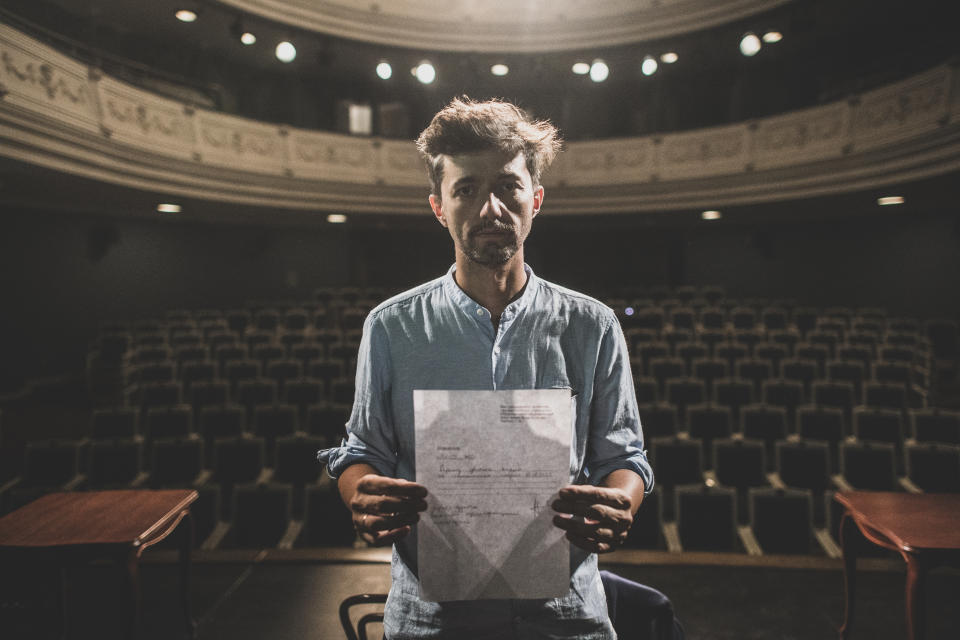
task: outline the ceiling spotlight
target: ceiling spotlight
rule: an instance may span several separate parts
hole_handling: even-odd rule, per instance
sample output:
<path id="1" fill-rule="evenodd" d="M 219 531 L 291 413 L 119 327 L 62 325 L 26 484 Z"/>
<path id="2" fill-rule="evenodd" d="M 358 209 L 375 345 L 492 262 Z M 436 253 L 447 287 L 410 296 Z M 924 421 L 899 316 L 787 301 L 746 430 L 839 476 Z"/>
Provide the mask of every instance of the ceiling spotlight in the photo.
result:
<path id="1" fill-rule="evenodd" d="M 187 23 L 191 23 L 197 20 L 198 15 L 195 11 L 186 9 L 177 10 L 175 14 L 176 18 L 183 22 Z"/>
<path id="2" fill-rule="evenodd" d="M 741 53 L 745 56 L 751 57 L 757 54 L 760 50 L 762 46 L 760 38 L 750 31 L 749 33 L 745 34 L 741 40 L 739 45 Z"/>
<path id="3" fill-rule="evenodd" d="M 246 31 L 241 34 L 240 39 L 241 43 L 248 46 L 256 43 L 257 39 L 255 35 L 248 31 Z"/>
<path id="4" fill-rule="evenodd" d="M 768 31 L 763 36 L 763 42 L 771 44 L 779 42 L 784 38 L 781 33 L 777 31 Z"/>
<path id="5" fill-rule="evenodd" d="M 334 224 L 345 223 L 347 220 L 347 216 L 343 214 L 329 214 L 327 217 L 327 221 L 330 223 L 336 223 Z"/>
<path id="6" fill-rule="evenodd" d="M 721 219 L 722 215 L 720 211 L 714 210 L 708 210 L 702 212 L 701 217 L 704 220 L 717 220 Z"/>
<path id="7" fill-rule="evenodd" d="M 392 76 L 392 66 L 386 61 L 381 61 L 376 68 L 376 72 L 377 76 L 384 80 L 389 80 Z"/>
<path id="8" fill-rule="evenodd" d="M 293 44 L 287 41 L 282 41 L 276 46 L 275 53 L 276 56 L 281 62 L 288 63 L 292 62 L 296 58 L 297 52 Z"/>
<path id="9" fill-rule="evenodd" d="M 662 63 L 668 64 L 672 64 L 678 61 L 678 54 L 674 52 L 666 52 L 659 57 Z"/>
<path id="10" fill-rule="evenodd" d="M 905 199 L 901 196 L 887 196 L 885 197 L 881 197 L 877 199 L 877 204 L 881 206 L 897 205 L 905 203 Z"/>
<path id="11" fill-rule="evenodd" d="M 509 67 L 505 64 L 494 64 L 491 68 L 491 73 L 496 76 L 506 76 L 509 72 Z"/>
<path id="12" fill-rule="evenodd" d="M 609 67 L 603 60 L 597 59 L 592 64 L 589 71 L 590 79 L 597 83 L 605 81 L 609 75 Z"/>
<path id="13" fill-rule="evenodd" d="M 426 61 L 422 62 L 413 69 L 413 73 L 417 79 L 419 81 L 424 84 L 431 84 L 436 78 L 436 70 L 430 62 Z"/>
<path id="14" fill-rule="evenodd" d="M 181 212 L 181 206 L 177 204 L 171 203 L 161 203 L 157 205 L 157 211 L 161 213 L 169 213 L 173 214 Z"/>
<path id="15" fill-rule="evenodd" d="M 585 75 L 589 73 L 591 68 L 589 64 L 585 62 L 577 62 L 572 66 L 572 70 L 574 74 L 581 75 Z"/>
<path id="16" fill-rule="evenodd" d="M 650 76 L 654 74 L 658 69 L 658 65 L 657 61 L 653 57 L 648 55 L 644 58 L 641 67 L 642 74 L 646 76 Z"/>

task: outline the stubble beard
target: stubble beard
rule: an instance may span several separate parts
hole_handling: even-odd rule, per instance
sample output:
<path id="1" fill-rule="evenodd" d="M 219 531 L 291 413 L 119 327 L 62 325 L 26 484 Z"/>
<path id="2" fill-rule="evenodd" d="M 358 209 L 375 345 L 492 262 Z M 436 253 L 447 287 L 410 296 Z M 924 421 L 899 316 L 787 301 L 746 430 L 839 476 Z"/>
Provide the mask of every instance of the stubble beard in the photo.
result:
<path id="1" fill-rule="evenodd" d="M 461 243 L 464 249 L 464 253 L 473 263 L 486 267 L 495 267 L 504 265 L 518 253 L 522 241 L 518 236 L 515 228 L 511 228 L 512 236 L 504 239 L 503 245 L 496 240 L 478 241 L 473 235 L 477 232 L 473 232 Z"/>

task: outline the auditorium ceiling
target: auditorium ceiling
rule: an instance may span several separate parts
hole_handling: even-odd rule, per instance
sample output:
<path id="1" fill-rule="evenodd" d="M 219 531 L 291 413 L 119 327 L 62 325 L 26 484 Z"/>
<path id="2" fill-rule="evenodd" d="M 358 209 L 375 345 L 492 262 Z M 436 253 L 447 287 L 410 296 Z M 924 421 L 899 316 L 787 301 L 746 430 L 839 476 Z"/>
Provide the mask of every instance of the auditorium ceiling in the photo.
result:
<path id="1" fill-rule="evenodd" d="M 63 53 L 144 90 L 220 112 L 301 129 L 343 132 L 342 102 L 404 105 L 408 121 L 405 130 L 373 134 L 410 140 L 447 99 L 464 91 L 475 97 L 505 96 L 558 123 L 569 141 L 638 137 L 724 126 L 833 103 L 960 59 L 960 42 L 955 33 L 958 4 L 933 0 L 607 0 L 451 0 L 442 4 L 423 0 L 137 0 L 3 0 L 0 22 L 29 27 Z M 0 161 L 0 206 L 117 214 L 134 209 L 149 216 L 154 195 L 43 170 L 7 159 Z M 321 216 L 210 202 L 198 218 L 213 222 L 312 224 Z M 878 193 L 856 192 L 828 208 L 806 199 L 782 203 L 782 215 L 810 216 L 829 209 L 856 214 L 873 212 Z M 955 173 L 941 178 L 897 185 L 914 192 L 910 212 L 957 199 Z M 739 53 L 737 43 L 745 32 L 781 31 L 784 39 L 748 59 Z M 601 84 L 571 73 L 572 63 L 600 58 L 610 64 L 610 78 Z M 661 63 L 656 75 L 644 77 L 639 64 L 645 55 L 660 56 L 670 51 L 679 54 L 676 64 Z M 437 81 L 420 85 L 408 71 L 428 57 L 437 67 Z M 296 43 L 298 56 L 291 64 L 280 63 L 271 51 L 283 38 Z M 647 211 L 639 216 L 618 215 L 616 224 L 645 225 L 662 219 Z M 395 77 L 382 81 L 373 71 L 378 61 L 391 60 Z M 198 21 L 186 25 L 172 16 L 185 6 L 198 12 Z M 410 220 L 365 216 L 370 225 L 416 224 Z M 243 47 L 237 39 L 243 29 L 257 32 L 257 44 Z M 509 75 L 495 78 L 489 71 L 494 63 L 509 64 Z M 687 213 L 668 213 L 679 223 Z"/>

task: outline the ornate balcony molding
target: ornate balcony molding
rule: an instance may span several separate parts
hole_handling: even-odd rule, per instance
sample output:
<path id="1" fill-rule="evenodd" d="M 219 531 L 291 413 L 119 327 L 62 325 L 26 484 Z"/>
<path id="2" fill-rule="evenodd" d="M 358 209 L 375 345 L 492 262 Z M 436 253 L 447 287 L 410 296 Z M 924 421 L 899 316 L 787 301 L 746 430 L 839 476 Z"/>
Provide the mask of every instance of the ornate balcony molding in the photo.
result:
<path id="1" fill-rule="evenodd" d="M 453 0 L 444 3 L 442 13 L 431 0 L 394 0 L 373 2 L 363 0 L 221 0 L 224 4 L 299 28 L 367 42 L 418 49 L 499 53 L 540 52 L 610 46 L 650 40 L 699 30 L 741 19 L 785 4 L 792 0 L 597 0 L 588 3 L 577 0 L 529 0 L 520 6 L 513 0 L 486 0 L 482 3 Z"/>
<path id="2" fill-rule="evenodd" d="M 0 24 L 0 156 L 105 182 L 155 192 L 226 202 L 290 209 L 423 214 L 427 184 L 425 172 L 412 142 L 358 137 L 278 126 L 188 106 L 144 91 L 89 68 Z M 728 126 L 635 138 L 570 143 L 546 176 L 551 214 L 657 211 L 761 202 L 846 192 L 960 171 L 960 72 L 956 66 L 942 65 L 921 74 L 845 101 Z"/>

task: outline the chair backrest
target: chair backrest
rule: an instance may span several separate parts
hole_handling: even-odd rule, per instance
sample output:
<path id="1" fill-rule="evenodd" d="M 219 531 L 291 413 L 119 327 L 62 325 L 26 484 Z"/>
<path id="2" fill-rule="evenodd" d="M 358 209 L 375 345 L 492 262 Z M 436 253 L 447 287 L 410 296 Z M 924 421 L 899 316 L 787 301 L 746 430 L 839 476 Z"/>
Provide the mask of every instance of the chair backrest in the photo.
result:
<path id="1" fill-rule="evenodd" d="M 344 599 L 341 603 L 339 609 L 339 616 L 342 628 L 348 640 L 367 640 L 366 625 L 375 622 L 382 622 L 383 618 L 382 613 L 377 612 L 365 614 L 359 618 L 355 628 L 350 615 L 350 609 L 355 606 L 375 604 L 385 604 L 388 594 L 355 594 Z"/>
<path id="2" fill-rule="evenodd" d="M 627 579 L 603 569 L 600 575 L 606 597 L 608 612 L 618 638 L 625 640 L 684 640 L 685 634 L 682 626 L 676 618 L 670 599 L 657 589 Z M 347 640 L 367 640 L 367 626 L 372 623 L 383 623 L 382 610 L 375 610 L 361 615 L 354 624 L 351 615 L 351 608 L 361 606 L 386 604 L 387 593 L 351 595 L 344 599 L 339 606 L 339 619 Z"/>

